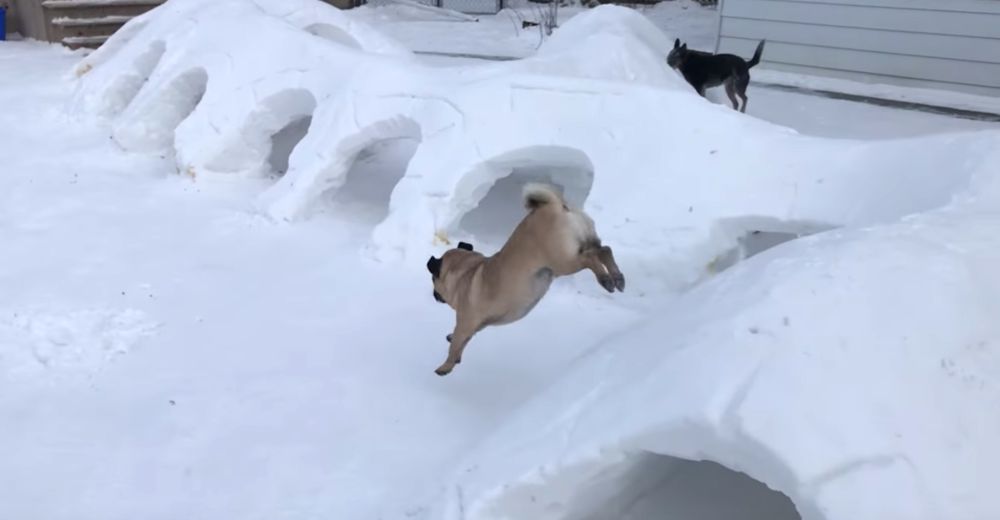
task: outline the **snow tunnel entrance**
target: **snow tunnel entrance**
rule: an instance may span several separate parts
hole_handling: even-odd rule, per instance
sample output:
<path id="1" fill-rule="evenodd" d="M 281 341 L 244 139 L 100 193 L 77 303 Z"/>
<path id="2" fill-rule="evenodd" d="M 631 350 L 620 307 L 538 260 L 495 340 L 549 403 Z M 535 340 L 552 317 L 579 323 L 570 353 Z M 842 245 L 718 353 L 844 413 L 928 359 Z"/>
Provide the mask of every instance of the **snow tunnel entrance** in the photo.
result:
<path id="1" fill-rule="evenodd" d="M 273 175 L 280 176 L 285 174 L 288 169 L 290 156 L 295 148 L 307 134 L 312 121 L 312 116 L 303 116 L 290 122 L 271 136 L 271 145 L 268 160 L 269 168 Z"/>
<path id="2" fill-rule="evenodd" d="M 720 224 L 717 229 L 728 239 L 729 243 L 735 242 L 734 246 L 727 249 L 717 256 L 710 268 L 715 272 L 720 272 L 729 268 L 740 262 L 788 242 L 807 236 L 832 229 L 833 227 L 816 223 L 802 222 L 788 222 L 767 218 L 750 218 L 748 219 L 736 219 Z"/>
<path id="3" fill-rule="evenodd" d="M 572 506 L 571 513 L 565 520 L 604 520 L 613 518 L 617 520 L 801 520 L 801 516 L 790 498 L 747 475 L 711 461 L 695 461 L 645 452 L 628 469 L 611 478 L 592 483 L 595 488 L 579 494 L 581 502 Z"/>
<path id="4" fill-rule="evenodd" d="M 342 29 L 333 25 L 324 23 L 315 23 L 305 28 L 305 31 L 313 35 L 326 40 L 355 49 L 361 50 L 362 48 L 358 41 L 348 33 Z"/>
<path id="5" fill-rule="evenodd" d="M 159 64 L 165 52 L 166 48 L 164 41 L 155 41 L 140 55 L 133 61 L 131 74 L 120 76 L 107 91 L 105 98 L 108 101 L 103 113 L 110 116 L 117 116 L 134 100 L 140 91 L 147 83 L 150 76 Z"/>
<path id="6" fill-rule="evenodd" d="M 357 155 L 344 180 L 344 184 L 332 192 L 328 199 L 333 213 L 347 221 L 355 223 L 369 231 L 388 216 L 391 194 L 396 185 L 404 175 L 410 160 L 415 153 L 420 141 L 417 137 L 401 137 L 378 140 L 362 149 Z"/>
<path id="7" fill-rule="evenodd" d="M 175 141 L 175 131 L 195 110 L 206 93 L 208 82 L 208 74 L 203 68 L 194 68 L 176 76 L 164 87 L 147 98 L 143 98 L 141 105 L 136 106 L 139 98 L 134 99 L 127 110 L 131 112 L 127 118 L 113 129 L 113 138 L 127 150 L 135 152 L 146 152 L 161 151 L 171 148 Z"/>
<path id="8" fill-rule="evenodd" d="M 540 182 L 551 184 L 562 191 L 564 197 L 570 205 L 576 208 L 583 208 L 592 186 L 594 178 L 594 169 L 586 155 L 576 150 L 561 148 L 544 148 L 519 152 L 493 162 L 492 166 L 499 166 L 498 170 L 510 172 L 495 181 L 475 207 L 460 218 L 456 238 L 466 238 L 491 250 L 499 248 L 527 213 L 522 202 L 522 191 L 525 183 Z"/>

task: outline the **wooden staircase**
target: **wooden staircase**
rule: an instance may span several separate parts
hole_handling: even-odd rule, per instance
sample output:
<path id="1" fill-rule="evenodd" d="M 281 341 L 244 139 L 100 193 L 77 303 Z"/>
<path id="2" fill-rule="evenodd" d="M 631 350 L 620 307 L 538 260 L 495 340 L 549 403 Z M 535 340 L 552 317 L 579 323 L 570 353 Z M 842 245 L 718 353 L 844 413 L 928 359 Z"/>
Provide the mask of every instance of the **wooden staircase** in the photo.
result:
<path id="1" fill-rule="evenodd" d="M 163 4 L 166 0 L 42 0 L 40 4 L 46 41 L 60 43 L 74 49 L 83 47 L 92 48 L 98 47 L 127 22 L 133 18 Z"/>

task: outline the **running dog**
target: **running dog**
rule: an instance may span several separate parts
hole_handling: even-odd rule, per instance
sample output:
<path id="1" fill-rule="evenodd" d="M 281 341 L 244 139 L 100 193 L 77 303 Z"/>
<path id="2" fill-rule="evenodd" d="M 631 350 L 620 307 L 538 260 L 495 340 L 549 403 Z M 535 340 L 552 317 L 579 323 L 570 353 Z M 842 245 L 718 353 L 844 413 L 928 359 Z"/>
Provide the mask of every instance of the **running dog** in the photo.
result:
<path id="1" fill-rule="evenodd" d="M 602 244 L 592 219 L 581 210 L 570 208 L 561 195 L 550 186 L 532 183 L 525 186 L 523 200 L 528 212 L 499 251 L 490 258 L 474 251 L 471 244 L 460 242 L 457 247 L 445 252 L 440 259 L 433 256 L 425 264 L 432 277 L 434 299 L 456 310 L 456 327 L 446 338 L 450 345 L 446 361 L 434 371 L 441 376 L 449 374 L 461 360 L 464 349 L 471 338 L 485 327 L 511 323 L 525 317 L 543 297 L 556 277 L 571 275 L 585 269 L 592 271 L 603 288 L 609 292 L 624 291 L 625 279 L 615 261 L 611 248 Z"/>
<path id="2" fill-rule="evenodd" d="M 680 71 L 688 83 L 692 85 L 699 94 L 704 97 L 706 89 L 723 85 L 735 111 L 745 112 L 747 104 L 746 90 L 750 80 L 749 70 L 760 62 L 765 40 L 760 41 L 751 59 L 747 61 L 740 57 L 732 54 L 714 54 L 688 49 L 686 43 L 682 45 L 679 39 L 675 39 L 674 47 L 667 56 L 667 62 L 669 66 Z M 737 96 L 742 99 L 742 107 L 738 104 Z"/>

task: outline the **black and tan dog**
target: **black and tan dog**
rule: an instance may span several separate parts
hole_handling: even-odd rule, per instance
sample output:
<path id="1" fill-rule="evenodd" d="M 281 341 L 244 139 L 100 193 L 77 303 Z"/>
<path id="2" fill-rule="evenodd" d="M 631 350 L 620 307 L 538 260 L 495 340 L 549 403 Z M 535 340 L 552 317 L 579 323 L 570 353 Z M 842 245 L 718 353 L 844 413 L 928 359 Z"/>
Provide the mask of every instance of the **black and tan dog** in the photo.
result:
<path id="1" fill-rule="evenodd" d="M 760 62 L 765 40 L 760 41 L 751 59 L 747 61 L 740 57 L 732 54 L 714 54 L 688 49 L 686 43 L 682 45 L 679 39 L 675 39 L 674 47 L 666 58 L 669 66 L 680 71 L 688 83 L 692 85 L 699 94 L 704 97 L 706 89 L 715 87 L 723 84 L 734 109 L 745 112 L 747 104 L 746 90 L 750 81 L 749 70 Z M 738 103 L 737 95 L 742 99 L 742 109 Z"/>
<path id="2" fill-rule="evenodd" d="M 446 338 L 450 344 L 447 359 L 435 372 L 442 376 L 450 373 L 461 360 L 463 351 L 472 336 L 487 326 L 507 324 L 519 320 L 529 313 L 545 294 L 554 278 L 573 274 L 585 269 L 591 270 L 602 287 L 611 292 L 624 290 L 625 280 L 615 261 L 611 248 L 601 244 L 592 219 L 581 210 L 571 209 L 553 188 L 539 184 L 528 184 L 524 190 L 524 203 L 529 212 L 515 229 L 503 247 L 495 255 L 488 257 L 474 251 L 472 245 L 462 242 L 439 258 L 431 256 L 426 265 L 432 276 L 435 299 L 452 307 L 456 312 L 456 327 Z"/>

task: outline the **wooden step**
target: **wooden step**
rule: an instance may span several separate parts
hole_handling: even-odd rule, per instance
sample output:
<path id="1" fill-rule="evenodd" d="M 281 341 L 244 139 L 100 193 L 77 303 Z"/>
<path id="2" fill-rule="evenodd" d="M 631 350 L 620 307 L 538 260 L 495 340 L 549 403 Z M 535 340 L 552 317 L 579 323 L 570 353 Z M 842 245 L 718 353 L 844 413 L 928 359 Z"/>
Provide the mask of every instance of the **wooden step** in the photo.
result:
<path id="1" fill-rule="evenodd" d="M 62 44 L 72 49 L 87 48 L 97 48 L 109 39 L 112 34 L 107 34 L 103 35 L 83 36 L 68 36 L 61 39 Z"/>
<path id="2" fill-rule="evenodd" d="M 54 42 L 60 42 L 71 48 L 87 47 L 92 48 L 98 47 L 126 23 L 135 17 L 163 4 L 165 0 L 44 0 L 41 4 L 47 28 L 47 40 Z"/>
<path id="3" fill-rule="evenodd" d="M 132 16 L 120 16 L 116 15 L 96 18 L 78 18 L 60 17 L 52 20 L 50 30 L 50 36 L 53 40 L 62 41 L 69 37 L 76 37 L 105 36 L 113 34 L 125 23 L 133 18 Z"/>
<path id="4" fill-rule="evenodd" d="M 77 18 L 82 19 L 112 16 L 138 16 L 163 3 L 163 0 L 44 0 L 41 5 L 52 18 Z"/>

